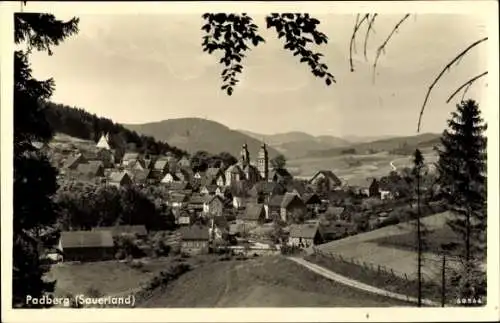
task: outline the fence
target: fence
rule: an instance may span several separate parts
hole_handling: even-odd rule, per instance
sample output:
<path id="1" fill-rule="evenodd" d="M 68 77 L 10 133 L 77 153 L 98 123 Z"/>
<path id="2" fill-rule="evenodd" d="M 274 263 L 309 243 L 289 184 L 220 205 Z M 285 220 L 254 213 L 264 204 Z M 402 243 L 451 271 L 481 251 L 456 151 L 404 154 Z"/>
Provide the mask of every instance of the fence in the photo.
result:
<path id="1" fill-rule="evenodd" d="M 351 264 L 356 265 L 376 273 L 380 275 L 388 275 L 392 276 L 396 278 L 401 278 L 409 282 L 413 281 L 418 278 L 412 275 L 408 275 L 407 273 L 399 272 L 391 268 L 389 268 L 383 265 L 375 264 L 370 262 L 362 261 L 353 257 L 343 257 L 342 255 L 329 252 L 322 251 L 315 247 L 312 248 L 314 254 L 329 258 L 333 260 Z"/>

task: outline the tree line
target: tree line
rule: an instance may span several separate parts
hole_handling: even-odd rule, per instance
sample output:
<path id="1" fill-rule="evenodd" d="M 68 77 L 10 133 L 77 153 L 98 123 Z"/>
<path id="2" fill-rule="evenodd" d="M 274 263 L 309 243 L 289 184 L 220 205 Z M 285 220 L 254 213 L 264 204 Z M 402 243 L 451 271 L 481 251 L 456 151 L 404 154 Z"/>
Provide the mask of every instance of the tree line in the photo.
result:
<path id="1" fill-rule="evenodd" d="M 168 152 L 179 158 L 188 154 L 186 151 L 170 145 L 166 142 L 157 140 L 151 136 L 141 135 L 124 127 L 123 125 L 116 123 L 109 119 L 92 114 L 80 108 L 75 108 L 47 101 L 43 105 L 43 109 L 46 121 L 53 131 L 63 133 L 75 137 L 88 140 L 98 141 L 102 134 L 109 134 L 110 145 L 123 153 L 127 150 L 131 150 L 139 153 L 155 155 L 163 155 Z"/>

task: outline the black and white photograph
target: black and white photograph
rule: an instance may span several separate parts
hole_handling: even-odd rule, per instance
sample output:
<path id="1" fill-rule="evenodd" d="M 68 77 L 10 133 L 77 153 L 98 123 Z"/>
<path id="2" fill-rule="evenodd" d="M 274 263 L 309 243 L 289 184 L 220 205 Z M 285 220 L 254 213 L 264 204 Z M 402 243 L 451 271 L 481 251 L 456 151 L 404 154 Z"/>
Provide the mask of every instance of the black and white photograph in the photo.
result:
<path id="1" fill-rule="evenodd" d="M 214 310 L 219 321 L 334 321 L 351 320 L 364 321 L 447 320 L 498 320 L 498 236 L 498 3 L 494 1 L 294 2 L 58 2 L 16 1 L 2 2 L 2 310 L 6 322 L 45 321 L 119 320 L 172 321 L 207 320 Z M 146 314 L 152 307 L 164 314 Z"/>

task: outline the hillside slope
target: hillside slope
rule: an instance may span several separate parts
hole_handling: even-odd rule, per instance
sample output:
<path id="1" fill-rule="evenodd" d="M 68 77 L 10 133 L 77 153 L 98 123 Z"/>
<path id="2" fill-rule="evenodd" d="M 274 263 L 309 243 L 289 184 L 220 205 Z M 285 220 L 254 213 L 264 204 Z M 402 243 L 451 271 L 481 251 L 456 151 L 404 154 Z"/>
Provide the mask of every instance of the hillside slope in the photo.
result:
<path id="1" fill-rule="evenodd" d="M 330 157 L 339 155 L 345 148 L 354 149 L 361 154 L 370 149 L 377 151 L 388 151 L 400 148 L 405 145 L 411 150 L 417 148 L 429 148 L 439 143 L 440 134 L 428 133 L 413 136 L 397 137 L 350 145 L 349 147 L 336 148 L 324 150 L 311 151 L 311 156 L 318 157 Z"/>
<path id="2" fill-rule="evenodd" d="M 246 135 L 238 131 L 232 130 L 220 123 L 204 119 L 196 118 L 179 118 L 144 124 L 129 124 L 124 126 L 129 129 L 139 133 L 155 137 L 156 139 L 165 141 L 171 144 L 186 150 L 191 153 L 202 150 L 212 153 L 228 152 L 238 158 L 243 144 L 246 143 L 252 159 L 254 160 L 261 145 L 261 141 Z M 277 155 L 278 151 L 269 146 L 269 154 L 271 158 Z"/>
<path id="3" fill-rule="evenodd" d="M 341 138 L 326 135 L 320 136 L 315 136 L 302 132 L 298 132 L 298 131 L 274 134 L 270 135 L 260 134 L 243 130 L 238 130 L 241 132 L 249 136 L 259 140 L 263 140 L 271 146 L 290 158 L 302 157 L 306 155 L 311 151 L 333 149 L 331 148 L 345 147 L 351 144 L 350 142 Z"/>
<path id="4" fill-rule="evenodd" d="M 404 306 L 404 303 L 371 294 L 336 283 L 320 276 L 284 258 L 278 257 L 261 257 L 243 261 L 229 261 L 210 263 L 185 274 L 164 289 L 156 290 L 152 297 L 142 303 L 137 304 L 137 307 L 369 307 L 392 306 Z"/>

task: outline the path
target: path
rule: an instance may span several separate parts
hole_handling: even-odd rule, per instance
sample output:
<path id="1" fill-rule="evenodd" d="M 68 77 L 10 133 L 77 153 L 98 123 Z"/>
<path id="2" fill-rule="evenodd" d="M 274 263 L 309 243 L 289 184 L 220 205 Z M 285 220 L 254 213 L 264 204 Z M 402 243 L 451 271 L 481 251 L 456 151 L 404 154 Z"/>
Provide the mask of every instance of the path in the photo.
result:
<path id="1" fill-rule="evenodd" d="M 348 286 L 372 293 L 395 299 L 396 299 L 413 303 L 419 303 L 417 298 L 401 294 L 391 292 L 378 288 L 371 286 L 335 273 L 325 268 L 310 262 L 302 258 L 286 257 L 290 260 L 305 267 L 314 272 L 324 277 Z M 423 299 L 422 304 L 430 306 L 440 306 L 440 304 L 431 300 Z"/>
<path id="2" fill-rule="evenodd" d="M 394 165 L 393 162 L 396 160 L 392 160 L 391 162 L 390 160 L 390 165 L 393 171 L 397 171 L 397 169 Z"/>

